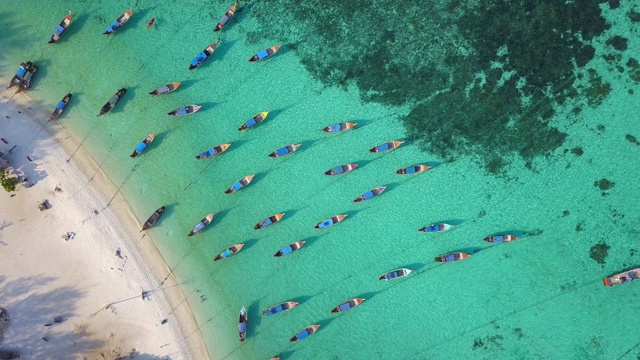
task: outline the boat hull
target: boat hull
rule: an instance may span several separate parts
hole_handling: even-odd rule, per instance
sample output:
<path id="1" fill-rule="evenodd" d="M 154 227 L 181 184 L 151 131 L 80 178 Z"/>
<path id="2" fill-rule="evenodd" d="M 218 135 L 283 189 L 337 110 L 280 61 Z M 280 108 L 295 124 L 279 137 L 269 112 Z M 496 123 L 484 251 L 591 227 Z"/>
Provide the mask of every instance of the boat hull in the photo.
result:
<path id="1" fill-rule="evenodd" d="M 276 253 L 275 252 L 274 257 L 281 257 L 290 254 L 295 251 L 299 250 L 305 243 L 305 241 L 297 241 L 299 242 L 295 242 L 280 250 Z"/>
<path id="2" fill-rule="evenodd" d="M 181 83 L 182 82 L 171 82 L 171 83 L 161 86 L 149 93 L 150 95 L 155 96 L 166 94 L 170 93 L 176 90 L 177 90 Z"/>
<path id="3" fill-rule="evenodd" d="M 241 189 L 249 185 L 252 181 L 255 176 L 255 174 L 253 175 L 246 176 L 239 180 L 230 187 L 225 191 L 225 194 L 230 194 L 240 190 Z"/>
<path id="4" fill-rule="evenodd" d="M 214 214 L 213 213 L 208 215 L 204 218 L 197 224 L 196 224 L 192 230 L 188 235 L 189 237 L 195 235 L 199 233 L 210 224 L 214 216 Z"/>
<path id="5" fill-rule="evenodd" d="M 125 88 L 121 88 L 123 89 L 118 90 L 116 94 L 103 106 L 100 112 L 99 116 L 103 115 L 111 111 L 125 94 L 126 94 L 127 89 Z"/>
<path id="6" fill-rule="evenodd" d="M 282 45 L 276 45 L 278 46 L 273 46 L 263 50 L 259 52 L 253 56 L 249 59 L 249 62 L 255 62 L 264 60 L 272 56 L 276 53 L 278 52 Z"/>
<path id="7" fill-rule="evenodd" d="M 72 93 L 68 93 L 57 105 L 50 118 L 50 120 L 56 120 L 62 113 L 68 104 L 72 96 Z"/>
<path id="8" fill-rule="evenodd" d="M 457 252 L 455 253 L 451 253 L 442 255 L 434 258 L 434 261 L 439 262 L 454 262 L 461 261 L 471 256 L 471 255 L 461 252 Z"/>
<path id="9" fill-rule="evenodd" d="M 220 31 L 229 21 L 233 16 L 234 15 L 236 10 L 237 2 L 235 2 L 232 6 L 227 9 L 225 13 L 221 18 L 213 31 L 216 32 Z"/>
<path id="10" fill-rule="evenodd" d="M 191 61 L 189 68 L 190 71 L 198 67 L 208 59 L 215 51 L 219 42 L 220 42 L 220 38 L 216 42 L 211 44 L 207 47 Z"/>
<path id="11" fill-rule="evenodd" d="M 337 224 L 343 221 L 348 215 L 347 214 L 343 214 L 341 215 L 337 215 L 330 218 L 326 219 L 319 223 L 315 225 L 314 229 L 323 229 Z"/>
<path id="12" fill-rule="evenodd" d="M 612 286 L 629 282 L 640 278 L 640 268 L 636 268 L 634 269 L 628 270 L 603 279 L 604 286 Z"/>
<path id="13" fill-rule="evenodd" d="M 266 119 L 270 111 L 265 111 L 267 112 L 262 112 L 255 115 L 249 120 L 244 123 L 239 129 L 240 132 L 245 131 L 257 125 Z"/>
<path id="14" fill-rule="evenodd" d="M 290 337 L 290 342 L 294 342 L 302 340 L 313 334 L 317 331 L 320 326 L 321 325 L 310 325 L 296 334 L 296 335 L 291 338 Z"/>
<path id="15" fill-rule="evenodd" d="M 107 35 L 108 36 L 112 34 L 119 29 L 125 24 L 127 23 L 131 16 L 132 12 L 132 8 L 131 8 L 118 17 L 113 23 L 108 26 L 106 30 L 103 34 Z"/>
<path id="16" fill-rule="evenodd" d="M 201 160 L 210 158 L 219 155 L 227 150 L 231 145 L 231 143 L 226 143 L 228 144 L 224 144 L 218 145 L 207 150 L 203 152 L 196 156 L 196 159 Z"/>
<path id="17" fill-rule="evenodd" d="M 231 247 L 226 250 L 225 250 L 216 256 L 213 261 L 217 261 L 225 259 L 230 257 L 236 254 L 243 248 L 244 244 L 236 244 Z"/>
<path id="18" fill-rule="evenodd" d="M 325 175 L 329 176 L 333 176 L 345 174 L 354 170 L 358 167 L 358 164 L 353 163 L 355 164 L 347 164 L 338 166 L 325 172 Z"/>
<path id="19" fill-rule="evenodd" d="M 272 306 L 266 310 L 265 309 L 262 313 L 263 316 L 267 316 L 274 315 L 280 313 L 285 312 L 292 309 L 296 306 L 298 305 L 298 302 L 289 301 L 285 302 Z"/>
<path id="20" fill-rule="evenodd" d="M 247 328 L 247 324 L 248 318 L 246 310 L 244 306 L 243 306 L 240 312 L 238 326 L 238 330 L 240 341 L 240 342 L 244 342 L 245 340 Z"/>
<path id="21" fill-rule="evenodd" d="M 396 149 L 401 146 L 404 142 L 405 141 L 393 141 L 381 144 L 375 146 L 369 150 L 372 153 L 379 153 L 389 151 L 395 149 Z"/>
<path id="22" fill-rule="evenodd" d="M 143 231 L 147 230 L 155 225 L 156 223 L 160 218 L 165 210 L 166 206 L 161 206 L 163 207 L 158 208 L 147 220 L 144 224 L 141 231 Z"/>
<path id="23" fill-rule="evenodd" d="M 408 167 L 397 170 L 396 173 L 401 175 L 408 174 L 416 174 L 424 172 L 430 169 L 430 167 L 426 165 L 414 165 L 409 167 Z"/>
<path id="24" fill-rule="evenodd" d="M 396 269 L 388 272 L 379 276 L 379 280 L 387 281 L 402 278 L 414 272 L 415 271 L 410 269 L 404 268 L 400 268 L 402 269 Z"/>
<path id="25" fill-rule="evenodd" d="M 429 225 L 418 230 L 419 232 L 433 233 L 446 231 L 454 228 L 455 226 L 450 224 L 442 223 L 438 224 L 435 224 Z"/>
<path id="26" fill-rule="evenodd" d="M 254 230 L 256 230 L 263 229 L 279 222 L 285 214 L 286 213 L 283 213 L 279 214 L 275 214 L 261 221 L 254 226 Z"/>
<path id="27" fill-rule="evenodd" d="M 283 156 L 288 155 L 298 150 L 300 148 L 299 147 L 303 144 L 300 143 L 296 144 L 291 144 L 276 150 L 269 154 L 268 156 L 271 157 L 275 158 Z"/>
<path id="28" fill-rule="evenodd" d="M 387 186 L 382 186 L 384 187 L 378 187 L 371 190 L 361 195 L 357 198 L 352 201 L 355 203 L 357 203 L 369 200 L 381 194 L 385 191 L 386 187 Z"/>
<path id="29" fill-rule="evenodd" d="M 61 37 L 66 30 L 70 23 L 72 19 L 72 13 L 70 10 L 68 14 L 55 29 L 53 34 L 48 42 L 50 44 L 56 43 Z"/>
<path id="30" fill-rule="evenodd" d="M 335 313 L 342 312 L 349 310 L 363 303 L 366 299 L 364 298 L 354 298 L 342 303 L 335 307 L 331 310 L 331 313 Z"/>
<path id="31" fill-rule="evenodd" d="M 157 132 L 153 132 L 153 133 L 149 135 L 141 142 L 138 145 L 134 150 L 130 157 L 134 158 L 137 156 L 152 143 L 155 137 L 156 133 Z"/>

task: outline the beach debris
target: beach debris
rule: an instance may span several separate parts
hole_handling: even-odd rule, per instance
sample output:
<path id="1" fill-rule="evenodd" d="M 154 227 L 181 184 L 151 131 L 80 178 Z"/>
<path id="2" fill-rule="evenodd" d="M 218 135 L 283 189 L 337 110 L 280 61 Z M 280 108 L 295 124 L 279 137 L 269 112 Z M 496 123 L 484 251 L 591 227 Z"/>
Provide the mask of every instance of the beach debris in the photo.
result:
<path id="1" fill-rule="evenodd" d="M 54 189 L 55 192 L 63 192 L 62 187 L 61 189 L 60 185 L 56 185 L 56 187 Z"/>
<path id="2" fill-rule="evenodd" d="M 52 326 L 52 325 L 61 323 L 65 321 L 66 321 L 66 319 L 59 316 L 58 316 L 54 318 L 53 323 L 48 323 L 43 326 Z"/>
<path id="3" fill-rule="evenodd" d="M 63 233 L 62 238 L 66 241 L 76 238 L 75 237 L 76 233 L 74 232 L 68 232 L 64 234 Z"/>
<path id="4" fill-rule="evenodd" d="M 51 208 L 51 204 L 47 201 L 49 200 L 45 200 L 37 206 L 40 211 L 43 211 Z"/>
<path id="5" fill-rule="evenodd" d="M 47 342 L 50 340 L 46 337 L 42 337 L 42 341 L 43 339 L 46 343 Z"/>
<path id="6" fill-rule="evenodd" d="M 29 156 L 26 157 L 29 162 L 32 162 L 34 160 Z"/>
<path id="7" fill-rule="evenodd" d="M 122 255 L 121 249 L 119 247 L 116 251 L 116 256 L 121 259 L 124 259 Z"/>
<path id="8" fill-rule="evenodd" d="M 167 320 L 166 318 L 162 320 L 161 323 L 163 325 L 167 323 L 168 322 L 168 318 Z"/>

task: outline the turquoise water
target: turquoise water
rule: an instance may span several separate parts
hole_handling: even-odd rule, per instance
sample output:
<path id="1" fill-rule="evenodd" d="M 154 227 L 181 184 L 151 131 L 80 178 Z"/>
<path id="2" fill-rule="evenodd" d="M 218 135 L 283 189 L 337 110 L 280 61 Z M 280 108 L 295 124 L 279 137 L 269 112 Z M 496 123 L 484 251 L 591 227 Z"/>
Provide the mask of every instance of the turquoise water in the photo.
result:
<path id="1" fill-rule="evenodd" d="M 366 58 L 349 60 L 369 77 L 331 82 L 331 66 L 343 72 L 335 57 L 350 52 L 349 33 L 337 40 L 345 51 L 315 52 L 317 63 L 310 62 L 311 45 L 328 39 L 314 22 L 331 12 L 307 8 L 282 15 L 277 3 L 250 3 L 218 35 L 210 31 L 230 3 L 186 1 L 174 6 L 137 1 L 131 21 L 109 38 L 101 34 L 130 4 L 99 1 L 68 4 L 59 1 L 40 11 L 40 1 L 1 4 L 0 72 L 10 79 L 20 62 L 32 59 L 41 66 L 29 96 L 50 110 L 69 91 L 75 96 L 60 121 L 85 147 L 123 192 L 141 223 L 159 206 L 168 205 L 165 215 L 145 239 L 155 242 L 179 279 L 214 359 L 262 359 L 278 355 L 284 359 L 483 359 L 487 358 L 540 359 L 630 359 L 639 357 L 637 283 L 605 288 L 601 278 L 640 264 L 638 256 L 638 159 L 640 128 L 636 119 L 637 66 L 630 59 L 640 46 L 631 34 L 637 26 L 632 5 L 602 5 L 602 16 L 611 27 L 592 41 L 596 53 L 585 68 L 575 67 L 575 83 L 565 84 L 561 91 L 579 90 L 564 101 L 544 102 L 533 122 L 519 121 L 501 101 L 506 95 L 496 89 L 490 106 L 473 107 L 473 90 L 489 72 L 466 78 L 471 101 L 459 105 L 472 118 L 500 110 L 504 128 L 496 133 L 491 116 L 478 123 L 456 123 L 467 114 L 428 101 L 437 91 L 386 101 L 395 94 L 384 75 L 378 78 L 387 88 L 379 89 Z M 69 30 L 56 45 L 47 45 L 51 33 L 70 8 L 75 14 Z M 190 60 L 220 36 L 217 52 L 198 69 L 187 71 Z M 103 104 L 122 86 L 129 91 L 110 114 L 95 118 Z M 232 141 L 231 149 L 216 158 L 199 161 L 193 157 L 211 146 Z M 382 283 L 376 277 L 400 266 L 417 270 L 406 279 Z M 259 50 L 281 43 L 286 44 L 274 58 L 251 64 L 246 60 Z M 236 329 L 239 310 L 244 304 L 249 314 L 247 342 L 239 343 Z M 369 154 L 369 147 L 395 139 L 409 140 L 400 149 L 384 154 Z M 330 314 L 332 307 L 355 296 L 368 298 L 362 306 L 342 314 Z M 452 66 L 451 59 L 435 50 L 428 56 L 436 68 L 453 67 L 456 77 L 470 69 Z M 287 300 L 301 302 L 294 310 L 262 318 L 261 310 Z M 461 263 L 436 264 L 432 257 L 454 251 L 474 253 Z M 341 121 L 359 122 L 358 128 L 342 134 L 323 134 L 322 127 Z M 481 239 L 504 231 L 522 236 L 516 242 L 491 246 Z M 265 122 L 241 134 L 236 129 L 255 113 L 272 110 Z M 418 233 L 416 229 L 435 222 L 452 222 L 457 228 L 441 234 Z M 290 344 L 287 339 L 309 324 L 323 325 L 317 333 L 302 342 Z M 343 223 L 326 230 L 313 230 L 314 224 L 337 213 L 350 215 Z M 355 162 L 361 165 L 352 174 L 328 178 L 322 173 L 335 166 Z M 177 118 L 165 116 L 168 111 L 190 103 L 204 106 L 197 114 Z M 399 176 L 394 170 L 419 163 L 435 166 L 423 175 Z M 353 205 L 352 200 L 371 188 L 385 185 L 388 191 L 371 201 Z M 195 237 L 185 236 L 202 217 L 215 211 L 214 223 Z M 183 81 L 178 91 L 157 98 L 146 93 L 171 81 Z M 212 257 L 236 243 L 245 243 L 243 250 L 231 258 L 213 264 Z M 291 143 L 303 143 L 298 152 L 275 160 L 266 154 Z M 252 230 L 257 221 L 285 211 L 283 222 L 263 230 Z M 136 159 L 128 158 L 136 145 L 154 130 L 157 139 Z M 281 259 L 271 255 L 298 239 L 307 241 L 302 249 Z M 236 180 L 255 173 L 253 183 L 233 195 L 223 194 Z M 367 43 L 380 29 L 365 28 L 353 44 Z M 623 51 L 606 42 L 616 35 L 629 38 Z M 432 35 L 447 23 L 434 21 L 425 25 Z M 423 79 L 400 78 L 408 88 Z M 460 39 L 443 29 L 439 39 Z M 416 119 L 416 108 L 435 109 Z M 403 23 L 392 28 L 401 39 Z M 157 17 L 152 29 L 144 28 L 150 18 Z M 356 17 L 361 20 L 369 13 L 360 10 Z M 455 94 L 458 85 L 442 92 Z"/>

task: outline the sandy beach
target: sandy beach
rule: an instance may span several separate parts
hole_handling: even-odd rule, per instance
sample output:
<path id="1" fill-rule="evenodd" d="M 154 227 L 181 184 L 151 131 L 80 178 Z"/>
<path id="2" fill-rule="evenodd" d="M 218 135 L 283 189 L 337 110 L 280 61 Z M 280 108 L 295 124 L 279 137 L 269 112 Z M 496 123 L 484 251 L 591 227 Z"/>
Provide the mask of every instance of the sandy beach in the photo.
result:
<path id="1" fill-rule="evenodd" d="M 21 179 L 16 192 L 0 191 L 0 249 L 3 259 L 0 263 L 0 306 L 8 315 L 8 321 L 0 322 L 0 350 L 17 352 L 24 359 L 114 359 L 122 357 L 140 359 L 205 359 L 209 358 L 196 322 L 183 295 L 150 237 L 139 233 L 140 225 L 131 213 L 125 199 L 117 195 L 117 189 L 71 135 L 55 121 L 48 121 L 51 109 L 44 109 L 27 95 L 20 94 L 8 99 L 15 92 L 11 89 L 0 93 L 0 151 Z M 51 208 L 40 211 L 37 206 L 47 199 Z"/>

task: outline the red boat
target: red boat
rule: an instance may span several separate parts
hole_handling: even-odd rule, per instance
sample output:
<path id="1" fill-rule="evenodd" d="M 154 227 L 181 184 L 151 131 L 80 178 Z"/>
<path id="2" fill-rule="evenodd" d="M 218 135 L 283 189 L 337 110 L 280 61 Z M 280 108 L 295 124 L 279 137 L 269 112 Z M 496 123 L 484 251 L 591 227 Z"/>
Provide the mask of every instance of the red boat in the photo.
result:
<path id="1" fill-rule="evenodd" d="M 152 26 L 155 21 L 155 18 L 152 18 L 148 23 L 146 27 L 148 29 Z"/>
<path id="2" fill-rule="evenodd" d="M 640 268 L 636 268 L 619 273 L 603 279 L 604 285 L 607 286 L 611 286 L 615 285 L 629 282 L 640 278 Z"/>

